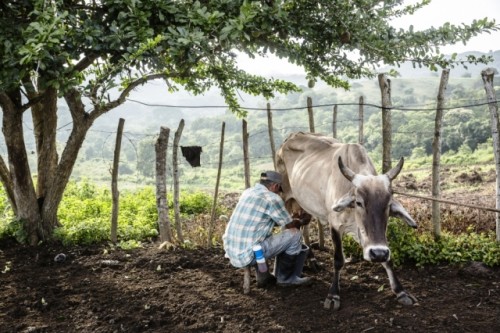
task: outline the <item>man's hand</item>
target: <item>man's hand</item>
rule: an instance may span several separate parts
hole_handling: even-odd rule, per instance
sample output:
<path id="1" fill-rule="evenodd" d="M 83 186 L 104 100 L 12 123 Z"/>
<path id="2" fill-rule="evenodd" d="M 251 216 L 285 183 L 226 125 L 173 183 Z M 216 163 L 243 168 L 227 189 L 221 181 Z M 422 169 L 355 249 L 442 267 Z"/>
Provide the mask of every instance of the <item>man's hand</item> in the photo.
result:
<path id="1" fill-rule="evenodd" d="M 306 212 L 304 211 L 302 211 L 299 217 L 300 222 L 302 226 L 308 225 L 310 222 L 312 218 L 312 216 Z"/>
<path id="2" fill-rule="evenodd" d="M 292 214 L 292 218 L 293 218 L 292 222 L 286 225 L 286 228 L 296 228 L 300 229 L 300 227 L 308 225 L 310 223 L 312 216 L 306 212 L 302 210 L 299 212 L 295 212 Z"/>

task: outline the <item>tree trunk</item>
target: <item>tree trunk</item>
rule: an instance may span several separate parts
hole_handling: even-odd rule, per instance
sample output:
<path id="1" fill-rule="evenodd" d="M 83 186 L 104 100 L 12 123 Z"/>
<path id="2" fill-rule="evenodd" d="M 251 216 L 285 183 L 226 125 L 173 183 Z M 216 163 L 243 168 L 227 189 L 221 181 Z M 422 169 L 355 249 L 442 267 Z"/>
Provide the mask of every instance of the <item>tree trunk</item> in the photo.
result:
<path id="1" fill-rule="evenodd" d="M 26 151 L 23 133 L 23 112 L 20 103 L 20 93 L 16 92 L 9 95 L 0 92 L 0 105 L 3 111 L 2 126 L 4 136 L 8 154 L 8 161 L 10 173 L 10 178 L 12 181 L 14 198 L 17 208 L 17 218 L 21 220 L 24 226 L 27 240 L 31 245 L 36 245 L 40 238 L 44 236 L 43 230 L 37 230 L 41 223 L 41 217 L 39 213 L 37 199 L 35 193 Z"/>
<path id="2" fill-rule="evenodd" d="M 57 106 L 57 96 L 54 90 L 35 92 L 31 83 L 26 83 L 25 88 L 31 102 L 39 98 L 39 101 L 29 106 L 32 110 L 37 148 L 36 153 L 40 155 L 38 159 L 37 187 L 36 190 L 30 169 L 23 132 L 23 112 L 29 108 L 21 103 L 21 89 L 7 93 L 0 93 L 0 106 L 3 112 L 2 122 L 4 139 L 7 147 L 9 172 L 8 177 L 2 173 L 2 181 L 5 187 L 13 187 L 6 192 L 13 192 L 13 199 L 16 209 L 16 217 L 21 220 L 27 242 L 31 245 L 35 245 L 41 240 L 47 240 L 51 238 L 54 230 L 59 225 L 57 217 L 57 211 L 77 157 L 88 130 L 99 113 L 92 116 L 86 113 L 79 92 L 75 90 L 69 91 L 65 97 L 73 118 L 73 129 L 67 142 L 58 165 L 56 148 Z"/>
<path id="3" fill-rule="evenodd" d="M 43 203 L 46 193 L 48 187 L 54 177 L 58 159 L 56 145 L 57 121 L 57 91 L 54 89 L 49 89 L 43 93 L 44 96 L 43 103 L 39 102 L 31 107 L 31 111 L 33 120 L 34 133 L 36 142 L 37 164 L 37 175 L 36 192 L 39 202 Z M 37 97 L 27 88 L 29 99 Z"/>
<path id="4" fill-rule="evenodd" d="M 42 207 L 43 228 L 47 233 L 49 237 L 52 232 L 59 224 L 57 217 L 58 208 L 61 201 L 67 184 L 69 180 L 80 149 L 89 129 L 99 114 L 97 113 L 93 115 L 85 112 L 85 107 L 81 99 L 80 93 L 76 90 L 72 90 L 66 93 L 65 98 L 71 113 L 73 121 L 73 127 L 64 149 L 61 154 L 61 157 L 53 175 L 45 190 L 45 198 Z"/>
<path id="5" fill-rule="evenodd" d="M 79 152 L 89 129 L 98 117 L 124 103 L 126 97 L 133 88 L 158 77 L 154 75 L 134 81 L 116 100 L 104 104 L 92 99 L 94 109 L 87 112 L 83 103 L 81 94 L 77 88 L 67 88 L 64 97 L 71 113 L 73 128 L 59 159 L 56 147 L 57 119 L 57 93 L 56 89 L 37 90 L 29 78 L 23 82 L 22 86 L 11 91 L 0 91 L 0 107 L 3 113 L 2 123 L 4 136 L 8 155 L 8 169 L 5 163 L 0 162 L 0 178 L 12 203 L 17 218 L 21 221 L 27 241 L 32 245 L 36 245 L 40 240 L 47 240 L 51 238 L 54 230 L 59 225 L 57 217 L 58 208 L 69 180 Z M 29 108 L 32 112 L 38 160 L 37 180 L 36 189 L 32 178 L 23 135 L 23 113 Z M 88 66 L 95 58 L 91 57 L 81 64 L 82 68 Z M 23 106 L 22 94 L 28 98 L 28 102 Z"/>

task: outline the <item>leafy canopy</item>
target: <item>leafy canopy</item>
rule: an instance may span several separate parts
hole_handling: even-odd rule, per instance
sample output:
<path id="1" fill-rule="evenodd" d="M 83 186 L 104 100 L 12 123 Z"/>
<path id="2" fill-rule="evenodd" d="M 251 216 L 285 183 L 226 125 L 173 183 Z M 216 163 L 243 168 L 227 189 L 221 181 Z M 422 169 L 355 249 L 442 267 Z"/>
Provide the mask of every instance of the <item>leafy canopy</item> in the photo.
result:
<path id="1" fill-rule="evenodd" d="M 33 81 L 39 89 L 55 86 L 61 96 L 70 88 L 77 87 L 95 106 L 110 109 L 117 105 L 106 103 L 110 88 L 119 87 L 124 92 L 120 97 L 122 102 L 131 89 L 152 79 L 163 78 L 172 92 L 182 87 L 198 95 L 214 86 L 218 86 L 232 111 L 240 112 L 236 96 L 238 90 L 271 98 L 275 92 L 297 91 L 297 86 L 287 82 L 255 76 L 238 69 L 234 51 L 238 50 L 252 56 L 272 53 L 304 68 L 310 80 L 322 79 L 333 87 L 349 87 L 346 80 L 374 75 L 374 65 L 384 63 L 395 66 L 407 60 L 435 70 L 439 67 L 451 67 L 460 62 L 486 62 L 488 58 L 446 59 L 439 52 L 439 46 L 467 41 L 477 34 L 498 30 L 494 20 L 482 19 L 458 26 L 448 24 L 422 31 L 396 29 L 390 25 L 392 19 L 413 13 L 431 1 L 423 0 L 415 5 L 405 6 L 401 0 L 325 0 L 315 1 L 293 0 L 264 0 L 260 1 L 234 0 L 32 0 L 12 0 L 0 2 L 0 91 L 18 89 L 22 82 Z"/>

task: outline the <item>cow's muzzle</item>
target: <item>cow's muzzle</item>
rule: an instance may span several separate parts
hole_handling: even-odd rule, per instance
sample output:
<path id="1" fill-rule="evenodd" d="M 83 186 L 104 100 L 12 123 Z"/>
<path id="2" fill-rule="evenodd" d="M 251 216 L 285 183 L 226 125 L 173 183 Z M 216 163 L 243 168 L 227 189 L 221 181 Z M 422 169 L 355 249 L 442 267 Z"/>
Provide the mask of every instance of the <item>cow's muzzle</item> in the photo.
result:
<path id="1" fill-rule="evenodd" d="M 390 251 L 388 247 L 384 246 L 369 246 L 364 252 L 364 259 L 368 261 L 375 262 L 385 262 L 389 260 L 390 256 Z"/>

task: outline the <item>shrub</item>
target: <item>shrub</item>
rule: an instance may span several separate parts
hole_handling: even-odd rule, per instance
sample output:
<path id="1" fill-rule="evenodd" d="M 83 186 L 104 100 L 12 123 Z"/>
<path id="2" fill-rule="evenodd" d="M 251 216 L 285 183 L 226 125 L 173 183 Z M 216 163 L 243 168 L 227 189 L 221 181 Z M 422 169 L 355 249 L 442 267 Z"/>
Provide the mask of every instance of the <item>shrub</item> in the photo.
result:
<path id="1" fill-rule="evenodd" d="M 428 264 L 449 263 L 455 264 L 473 261 L 480 261 L 490 266 L 500 265 L 500 245 L 496 240 L 493 232 L 483 233 L 479 233 L 465 232 L 459 235 L 454 235 L 443 231 L 441 238 L 436 241 L 429 231 L 420 234 L 396 221 L 391 220 L 388 226 L 388 234 L 389 244 L 392 254 L 392 260 L 395 265 L 408 264 L 414 264 L 417 266 L 423 266 Z"/>
<path id="2" fill-rule="evenodd" d="M 180 194 L 179 202 L 180 213 L 191 215 L 192 214 L 205 214 L 211 212 L 211 207 L 213 203 L 213 197 L 206 193 L 200 192 L 184 192 Z M 173 203 L 170 203 L 169 206 L 173 207 Z"/>
<path id="3" fill-rule="evenodd" d="M 109 190 L 84 181 L 82 182 L 70 182 L 66 190 L 58 212 L 58 217 L 62 226 L 56 230 L 55 237 L 66 244 L 90 244 L 109 240 L 112 209 L 112 198 Z M 133 191 L 122 191 L 119 198 L 119 211 L 117 237 L 128 248 L 128 242 L 134 246 L 133 241 L 139 241 L 158 236 L 158 215 L 156 203 L 156 194 L 153 186 L 147 186 L 141 189 Z M 209 194 L 202 192 L 181 192 L 179 200 L 180 211 L 182 215 L 189 216 L 191 220 L 195 215 L 206 214 L 210 212 L 214 200 Z M 173 205 L 171 196 L 168 195 L 170 220 L 173 224 Z M 219 207 L 216 212 L 219 214 L 225 210 Z"/>
<path id="4" fill-rule="evenodd" d="M 343 236 L 342 243 L 345 257 L 353 257 L 358 259 L 362 259 L 363 255 L 361 246 L 360 246 L 352 236 L 348 234 Z"/>

